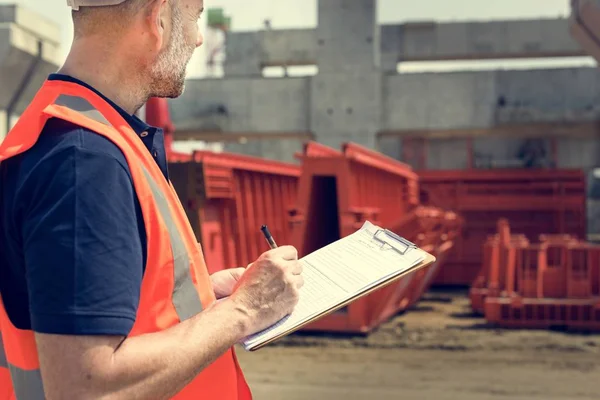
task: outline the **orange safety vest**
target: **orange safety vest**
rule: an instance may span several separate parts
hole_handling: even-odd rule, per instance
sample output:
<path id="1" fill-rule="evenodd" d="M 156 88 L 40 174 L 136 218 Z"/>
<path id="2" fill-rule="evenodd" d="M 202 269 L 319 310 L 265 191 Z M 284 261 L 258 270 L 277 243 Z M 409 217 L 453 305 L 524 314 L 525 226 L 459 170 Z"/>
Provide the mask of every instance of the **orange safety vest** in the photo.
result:
<path id="1" fill-rule="evenodd" d="M 166 179 L 142 141 L 115 109 L 94 92 L 75 83 L 59 81 L 46 81 L 17 123 L 0 146 L 0 162 L 30 149 L 36 143 L 48 118 L 58 118 L 88 129 L 111 140 L 124 154 L 130 169 L 136 193 L 141 206 L 147 237 L 147 263 L 143 280 L 136 320 L 130 333 L 131 337 L 164 330 L 192 317 L 216 300 L 201 250 L 174 188 Z M 39 363 L 33 331 L 17 329 L 11 322 L 2 303 L 0 295 L 0 400 L 44 400 L 44 395 Z M 233 347 L 203 371 L 173 399 L 234 400 L 250 400 L 252 396 L 240 368 Z"/>

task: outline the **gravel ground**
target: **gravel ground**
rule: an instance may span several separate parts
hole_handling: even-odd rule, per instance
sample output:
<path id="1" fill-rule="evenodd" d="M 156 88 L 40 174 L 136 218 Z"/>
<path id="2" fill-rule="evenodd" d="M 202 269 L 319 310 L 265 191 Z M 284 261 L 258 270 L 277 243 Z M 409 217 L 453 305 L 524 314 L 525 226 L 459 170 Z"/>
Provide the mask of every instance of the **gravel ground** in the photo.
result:
<path id="1" fill-rule="evenodd" d="M 600 398 L 600 335 L 581 334 L 538 330 L 511 330 L 495 329 L 487 325 L 484 319 L 472 316 L 465 291 L 429 292 L 415 309 L 394 318 L 367 336 L 329 335 L 300 333 L 292 335 L 270 346 L 253 353 L 238 351 L 239 358 L 257 400 L 326 399 L 330 400 L 389 399 L 483 400 L 490 399 L 546 399 L 583 400 Z"/>

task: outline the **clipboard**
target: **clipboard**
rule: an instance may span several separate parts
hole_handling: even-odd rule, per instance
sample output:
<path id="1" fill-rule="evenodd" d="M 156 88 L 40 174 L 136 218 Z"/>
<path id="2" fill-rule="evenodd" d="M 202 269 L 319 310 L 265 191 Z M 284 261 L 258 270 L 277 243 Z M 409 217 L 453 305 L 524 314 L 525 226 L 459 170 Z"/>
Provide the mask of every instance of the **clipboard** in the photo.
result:
<path id="1" fill-rule="evenodd" d="M 419 251 L 424 253 L 424 259 L 412 267 L 392 275 L 372 287 L 368 287 L 355 293 L 352 297 L 329 308 L 315 315 L 303 322 L 247 350 L 252 352 L 260 349 L 274 342 L 299 330 L 317 320 L 335 312 L 353 302 L 393 283 L 404 277 L 430 265 L 436 262 L 436 257 L 429 253 L 421 249 L 415 244 L 400 236 L 386 229 L 378 229 L 372 237 L 381 244 L 381 251 L 395 251 L 402 255 L 404 255 L 411 251 Z"/>

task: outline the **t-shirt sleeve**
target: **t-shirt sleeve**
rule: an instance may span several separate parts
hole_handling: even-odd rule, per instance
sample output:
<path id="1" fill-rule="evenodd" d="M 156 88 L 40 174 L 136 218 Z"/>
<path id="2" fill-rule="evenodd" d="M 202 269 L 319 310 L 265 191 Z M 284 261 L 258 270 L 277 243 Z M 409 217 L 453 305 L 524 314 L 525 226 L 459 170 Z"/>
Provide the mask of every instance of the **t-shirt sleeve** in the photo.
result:
<path id="1" fill-rule="evenodd" d="M 32 330 L 43 333 L 85 335 L 128 335 L 135 321 L 141 288 L 145 259 L 140 231 L 140 219 L 141 213 L 128 168 L 114 154 L 78 146 L 71 146 L 40 161 L 26 186 L 27 202 L 22 218 L 22 235 Z"/>

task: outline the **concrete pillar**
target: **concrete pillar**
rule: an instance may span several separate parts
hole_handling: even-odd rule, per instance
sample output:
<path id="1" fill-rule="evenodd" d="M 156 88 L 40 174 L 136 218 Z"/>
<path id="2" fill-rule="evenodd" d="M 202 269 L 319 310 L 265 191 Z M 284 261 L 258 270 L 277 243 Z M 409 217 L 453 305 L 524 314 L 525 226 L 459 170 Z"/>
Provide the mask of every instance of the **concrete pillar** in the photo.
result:
<path id="1" fill-rule="evenodd" d="M 317 50 L 316 55 L 320 73 L 339 73 L 349 71 L 378 71 L 380 67 L 380 30 L 377 24 L 376 16 L 377 0 L 318 0 Z"/>
<path id="2" fill-rule="evenodd" d="M 376 0 L 319 0 L 318 6 L 317 51 L 317 62 L 320 73 L 311 79 L 311 129 L 316 135 L 318 141 L 336 148 L 344 142 L 350 141 L 375 149 L 375 136 L 381 124 L 382 102 L 382 75 L 380 71 L 380 35 L 376 20 Z"/>

